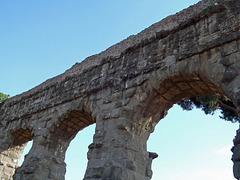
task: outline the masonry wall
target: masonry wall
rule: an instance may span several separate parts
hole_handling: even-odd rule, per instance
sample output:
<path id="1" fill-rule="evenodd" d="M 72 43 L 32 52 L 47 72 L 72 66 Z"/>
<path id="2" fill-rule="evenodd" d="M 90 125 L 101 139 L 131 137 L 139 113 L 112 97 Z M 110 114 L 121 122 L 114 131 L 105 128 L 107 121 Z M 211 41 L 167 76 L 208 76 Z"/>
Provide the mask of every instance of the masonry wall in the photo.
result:
<path id="1" fill-rule="evenodd" d="M 239 113 L 240 99 L 240 65 L 239 60 L 240 54 L 240 3 L 236 0 L 223 1 L 203 1 L 179 13 L 151 26 L 137 35 L 128 38 L 102 53 L 88 58 L 80 64 L 76 64 L 63 74 L 49 80 L 29 91 L 8 100 L 0 109 L 0 162 L 1 178 L 6 179 L 11 179 L 25 143 L 33 139 L 33 146 L 22 166 L 15 171 L 14 179 L 64 179 L 65 167 L 64 159 L 66 150 L 70 142 L 80 130 L 91 124 L 96 123 L 96 130 L 93 143 L 89 147 L 88 157 L 89 161 L 85 179 L 151 179 L 151 162 L 157 155 L 147 152 L 146 143 L 149 136 L 160 119 L 164 117 L 173 104 L 182 99 L 206 93 L 210 93 L 228 96 L 235 103 Z M 239 132 L 234 141 L 233 157 L 234 165 L 234 176 L 240 179 Z"/>

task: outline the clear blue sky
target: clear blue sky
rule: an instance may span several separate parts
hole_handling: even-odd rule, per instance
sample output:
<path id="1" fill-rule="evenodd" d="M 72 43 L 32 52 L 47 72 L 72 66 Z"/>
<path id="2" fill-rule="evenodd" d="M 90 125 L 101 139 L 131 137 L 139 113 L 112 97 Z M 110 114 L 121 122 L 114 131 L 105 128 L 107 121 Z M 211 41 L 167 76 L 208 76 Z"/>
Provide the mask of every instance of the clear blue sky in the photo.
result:
<path id="1" fill-rule="evenodd" d="M 62 73 L 76 62 L 80 62 L 88 56 L 98 53 L 104 50 L 108 47 L 126 38 L 130 35 L 138 33 L 145 28 L 169 15 L 173 14 L 197 2 L 197 0 L 173 0 L 169 1 L 153 0 L 123 0 L 119 1 L 101 0 L 84 1 L 84 0 L 7 0 L 0 0 L 0 62 L 1 66 L 0 77 L 0 92 L 6 93 L 12 96 L 19 94 L 34 87 L 47 79 Z M 200 111 L 184 112 L 176 106 L 170 110 L 169 115 L 158 124 L 156 129 L 148 143 L 148 147 L 149 151 L 157 152 L 160 156 L 153 161 L 153 167 L 154 173 L 153 180 L 234 180 L 232 173 L 232 166 L 230 149 L 232 145 L 232 140 L 238 125 L 225 122 L 217 116 L 206 116 Z M 77 137 L 73 140 L 67 152 L 66 158 L 67 168 L 66 180 L 75 180 L 82 179 L 84 174 L 87 162 L 86 154 L 88 145 L 92 142 L 92 137 L 94 133 L 94 125 L 78 133 Z"/>

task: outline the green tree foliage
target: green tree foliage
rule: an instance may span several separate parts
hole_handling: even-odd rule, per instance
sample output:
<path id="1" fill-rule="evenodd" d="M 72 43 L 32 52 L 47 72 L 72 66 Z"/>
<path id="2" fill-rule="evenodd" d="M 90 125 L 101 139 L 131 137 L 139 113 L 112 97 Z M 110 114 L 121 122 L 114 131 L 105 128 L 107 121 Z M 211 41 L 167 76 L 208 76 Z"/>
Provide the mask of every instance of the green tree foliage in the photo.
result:
<path id="1" fill-rule="evenodd" d="M 214 114 L 216 110 L 220 110 L 221 116 L 220 114 L 220 118 L 225 120 L 227 121 L 236 122 L 240 122 L 240 120 L 238 116 L 237 115 L 236 108 L 232 102 L 228 99 L 225 97 L 221 97 L 216 95 L 210 94 L 204 94 L 206 95 L 195 96 L 197 97 L 192 97 L 189 99 L 181 101 L 178 103 L 177 104 L 184 110 L 191 110 L 195 107 L 200 109 L 204 111 L 206 113 L 204 114 L 209 114 L 213 115 Z"/>
<path id="2" fill-rule="evenodd" d="M 0 107 L 3 105 L 4 101 L 10 97 L 10 95 L 2 94 L 4 93 L 0 92 Z"/>

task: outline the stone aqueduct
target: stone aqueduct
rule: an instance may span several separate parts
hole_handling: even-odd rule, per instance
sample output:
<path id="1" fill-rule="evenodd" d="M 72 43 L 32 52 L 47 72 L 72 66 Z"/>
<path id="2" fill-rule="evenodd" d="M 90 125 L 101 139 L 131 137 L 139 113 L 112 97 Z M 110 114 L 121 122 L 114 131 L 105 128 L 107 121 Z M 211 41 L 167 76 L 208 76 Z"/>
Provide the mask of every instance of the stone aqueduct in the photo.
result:
<path id="1" fill-rule="evenodd" d="M 229 97 L 234 103 L 240 116 L 240 0 L 203 0 L 197 4 L 166 18 L 144 30 L 135 36 L 131 36 L 101 53 L 88 58 L 81 63 L 76 64 L 64 73 L 47 81 L 28 91 L 7 100 L 0 110 L 0 175 L 2 180 L 14 179 L 19 180 L 63 180 L 65 173 L 65 153 L 71 141 L 79 131 L 91 124 L 96 123 L 96 127 L 93 142 L 89 145 L 88 160 L 88 166 L 83 180 L 150 180 L 152 175 L 151 164 L 156 155 L 147 151 L 146 143 L 156 124 L 166 115 L 168 110 L 178 101 L 189 97 L 207 93 L 211 93 Z M 240 180 L 240 128 L 234 140 L 233 155 L 232 159 L 234 163 L 233 169 L 235 178 Z M 18 162 L 26 143 L 33 139 L 33 145 L 21 167 L 17 167 Z"/>

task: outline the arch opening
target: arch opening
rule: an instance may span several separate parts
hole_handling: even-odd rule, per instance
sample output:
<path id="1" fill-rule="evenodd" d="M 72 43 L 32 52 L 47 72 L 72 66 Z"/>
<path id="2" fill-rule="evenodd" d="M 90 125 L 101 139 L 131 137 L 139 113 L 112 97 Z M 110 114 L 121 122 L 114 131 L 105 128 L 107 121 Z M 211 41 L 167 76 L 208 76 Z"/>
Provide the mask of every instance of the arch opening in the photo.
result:
<path id="1" fill-rule="evenodd" d="M 17 168 L 18 170 L 19 166 L 20 159 L 27 144 L 27 143 L 33 139 L 33 135 L 30 129 L 26 128 L 26 129 L 21 128 L 11 132 L 9 137 L 10 137 L 8 146 L 5 151 L 1 152 L 0 160 L 1 170 L 2 168 L 2 173 L 0 173 L 2 179 L 11 179 Z"/>
<path id="2" fill-rule="evenodd" d="M 13 139 L 12 146 L 15 149 L 16 153 L 19 153 L 17 163 L 16 168 L 20 168 L 21 167 L 25 157 L 29 152 L 32 146 L 33 135 L 31 130 L 27 128 L 25 129 L 22 128 L 18 129 L 13 132 L 12 133 Z"/>
<path id="3" fill-rule="evenodd" d="M 33 144 L 33 140 L 31 140 L 27 142 L 22 154 L 17 166 L 17 168 L 20 168 L 22 165 L 26 156 L 27 156 L 30 151 L 31 148 Z"/>
<path id="4" fill-rule="evenodd" d="M 159 121 L 164 118 L 167 113 L 172 107 L 173 105 L 182 100 L 189 99 L 189 98 L 205 94 L 213 94 L 219 96 L 224 96 L 230 98 L 230 94 L 225 91 L 223 83 L 221 87 L 216 83 L 210 81 L 205 78 L 204 79 L 199 75 L 179 76 L 174 76 L 162 82 L 158 88 L 154 88 L 154 93 L 151 94 L 152 98 L 147 102 L 149 102 L 146 108 L 146 112 L 152 112 L 148 115 L 157 118 L 153 118 L 153 122 L 149 122 L 150 126 L 155 128 L 156 124 L 160 124 Z M 231 129 L 229 134 L 230 140 L 228 138 L 227 150 L 224 146 L 226 152 L 228 149 L 228 159 L 230 164 L 231 169 L 227 172 L 225 171 L 223 172 L 228 173 L 228 177 L 232 179 L 232 167 L 230 146 L 232 146 L 232 140 L 235 135 L 235 133 L 238 128 L 238 124 L 232 125 L 231 123 Z M 180 126 L 179 122 L 173 125 L 176 126 L 175 132 L 169 133 L 169 137 L 164 138 L 168 138 L 174 134 L 177 136 L 175 140 L 169 144 L 175 143 L 179 137 L 176 132 L 180 132 L 176 130 L 182 129 L 184 132 L 184 128 Z M 185 147 L 181 148 L 181 146 L 184 146 L 184 143 L 179 143 L 179 147 L 175 147 L 176 152 L 179 148 L 182 152 L 189 151 L 190 147 Z M 210 179 L 222 179 L 220 173 L 215 176 L 212 174 L 209 175 Z M 220 125 L 223 123 L 228 124 L 222 120 L 217 116 L 218 121 L 221 121 Z M 198 177 L 196 174 L 196 177 L 192 177 L 188 179 L 197 179 Z M 194 127 L 188 127 L 196 130 L 199 126 Z M 207 176 L 201 176 L 203 177 L 198 179 L 206 179 Z M 176 180 L 177 175 L 171 178 Z M 178 168 L 184 166 L 180 163 Z M 169 161 L 174 162 L 174 159 L 168 160 Z M 160 158 L 161 157 L 166 155 L 160 154 Z M 178 176 L 182 173 L 179 170 Z M 205 136 L 204 132 L 199 132 Z M 200 178 L 202 173 L 198 173 Z M 158 115 L 164 112 L 164 115 Z M 155 180 L 154 177 L 154 171 L 153 174 L 153 180 Z M 178 119 L 181 117 L 179 116 L 176 118 Z M 178 167 L 174 165 L 175 169 Z M 167 177 L 162 176 L 164 179 Z M 191 144 L 195 143 L 187 142 Z M 190 164 L 188 168 L 191 168 Z M 169 170 L 167 172 L 171 174 Z M 158 173 L 159 177 L 157 179 L 161 177 Z M 223 130 L 222 131 L 218 134 L 221 134 Z M 203 115 L 205 113 L 201 112 Z M 176 159 L 181 159 L 180 157 Z M 220 149 L 221 147 L 217 147 Z"/>
<path id="5" fill-rule="evenodd" d="M 156 152 L 158 154 L 158 158 L 154 159 L 152 166 L 153 174 L 152 180 L 165 179 L 175 179 L 177 178 L 189 180 L 193 179 L 198 180 L 204 179 L 208 180 L 209 179 L 229 180 L 233 178 L 232 169 L 233 164 L 231 160 L 232 153 L 231 149 L 233 145 L 232 141 L 236 131 L 238 128 L 238 124 L 227 122 L 219 118 L 220 113 L 218 111 L 214 116 L 206 115 L 201 110 L 197 109 L 188 112 L 184 111 L 178 106 L 174 105 L 169 111 L 168 115 L 158 123 L 153 134 L 152 132 L 147 143 L 148 150 Z"/>
<path id="6" fill-rule="evenodd" d="M 93 138 L 95 125 L 95 121 L 90 114 L 79 110 L 71 110 L 59 118 L 58 117 L 58 122 L 54 124 L 50 131 L 51 133 L 50 139 L 54 139 L 61 144 L 62 150 L 61 148 L 62 153 L 61 154 L 62 158 L 66 165 L 66 170 L 64 174 L 65 179 L 79 179 L 80 176 L 84 176 L 86 170 L 87 162 L 87 153 L 89 144 L 91 144 Z"/>
<path id="7" fill-rule="evenodd" d="M 78 179 L 83 179 L 87 168 L 88 159 L 87 158 L 88 146 L 92 143 L 95 130 L 95 124 L 93 124 L 81 130 L 79 130 L 75 137 L 72 140 L 66 152 L 65 161 L 67 165 L 66 169 L 65 180 Z"/>
<path id="8" fill-rule="evenodd" d="M 66 171 L 65 155 L 71 141 L 76 135 L 79 131 L 88 126 L 94 122 L 90 115 L 86 113 L 82 112 L 78 110 L 71 110 L 56 119 L 55 124 L 52 120 L 51 125 L 48 125 L 48 132 L 46 133 L 46 129 L 42 129 L 41 135 L 30 136 L 31 134 L 30 130 L 23 130 L 21 129 L 12 133 L 13 140 L 13 144 L 17 148 L 19 144 L 24 143 L 26 144 L 28 141 L 33 139 L 32 147 L 29 152 L 27 156 L 25 156 L 22 166 L 17 168 L 12 178 L 21 179 L 29 178 L 34 179 L 39 177 L 40 174 L 42 178 L 60 179 L 64 179 Z"/>

